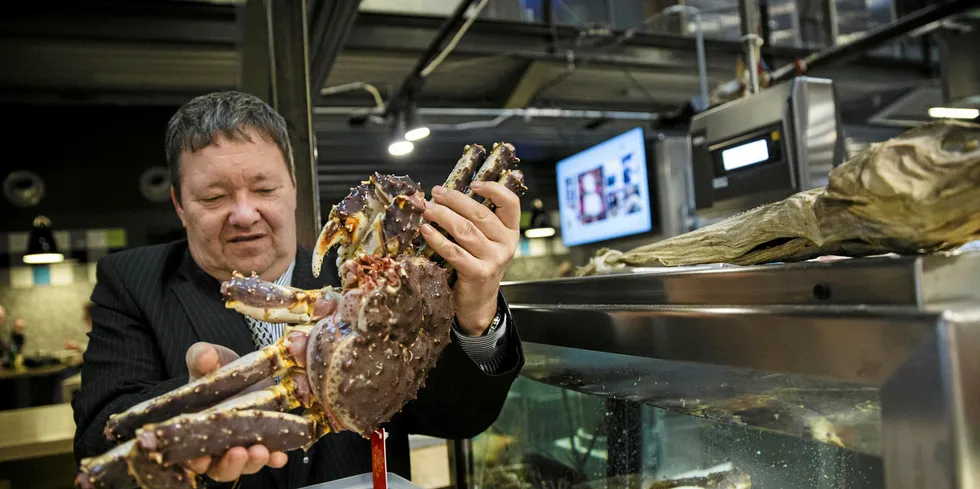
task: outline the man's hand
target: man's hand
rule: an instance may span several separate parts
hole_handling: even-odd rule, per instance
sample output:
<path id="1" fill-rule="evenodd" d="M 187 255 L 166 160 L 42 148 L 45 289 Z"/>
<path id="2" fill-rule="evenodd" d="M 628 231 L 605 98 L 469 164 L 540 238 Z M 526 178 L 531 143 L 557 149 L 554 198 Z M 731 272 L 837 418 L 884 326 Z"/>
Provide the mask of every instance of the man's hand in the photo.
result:
<path id="1" fill-rule="evenodd" d="M 516 194 L 496 182 L 473 182 L 471 187 L 475 193 L 491 201 L 497 207 L 495 212 L 458 191 L 436 186 L 432 192 L 435 202 L 429 202 L 423 217 L 427 220 L 436 223 L 453 237 L 455 244 L 426 223 L 421 229 L 425 241 L 457 271 L 457 281 L 454 287 L 458 308 L 457 321 L 462 331 L 471 336 L 483 335 L 496 314 L 499 286 L 507 267 L 515 254 L 519 240 L 520 218 L 520 200 Z"/>
<path id="2" fill-rule="evenodd" d="M 243 474 L 254 474 L 267 465 L 274 468 L 281 468 L 287 463 L 287 456 L 284 452 L 278 451 L 270 453 L 266 447 L 259 445 L 248 447 L 233 447 L 216 462 L 209 457 L 203 457 L 190 461 L 186 465 L 197 474 L 205 474 L 212 479 L 219 482 L 233 481 Z M 204 376 L 237 359 L 238 355 L 230 349 L 217 345 L 200 342 L 189 347 L 186 356 L 186 363 L 190 373 L 190 381 Z M 261 383 L 253 388 L 265 388 L 272 382 L 270 378 L 267 382 Z"/>

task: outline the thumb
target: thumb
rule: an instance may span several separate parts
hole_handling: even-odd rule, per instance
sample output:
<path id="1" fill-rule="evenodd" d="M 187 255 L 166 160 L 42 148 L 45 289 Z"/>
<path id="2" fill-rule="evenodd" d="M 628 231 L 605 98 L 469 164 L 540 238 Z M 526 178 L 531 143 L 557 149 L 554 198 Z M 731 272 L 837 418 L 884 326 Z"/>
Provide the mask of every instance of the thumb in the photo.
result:
<path id="1" fill-rule="evenodd" d="M 235 352 L 223 346 L 202 342 L 194 343 L 188 350 L 185 359 L 190 375 L 190 380 L 194 380 L 209 374 L 228 364 L 239 358 Z"/>

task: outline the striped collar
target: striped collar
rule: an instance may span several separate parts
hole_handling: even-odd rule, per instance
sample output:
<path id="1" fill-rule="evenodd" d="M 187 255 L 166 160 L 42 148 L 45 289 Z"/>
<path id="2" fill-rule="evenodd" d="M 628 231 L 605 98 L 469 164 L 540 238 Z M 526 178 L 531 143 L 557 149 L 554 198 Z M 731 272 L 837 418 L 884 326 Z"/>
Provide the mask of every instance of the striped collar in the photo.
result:
<path id="1" fill-rule="evenodd" d="M 281 286 L 291 286 L 293 274 L 295 267 L 296 263 L 296 259 L 294 258 L 286 270 L 274 283 Z"/>

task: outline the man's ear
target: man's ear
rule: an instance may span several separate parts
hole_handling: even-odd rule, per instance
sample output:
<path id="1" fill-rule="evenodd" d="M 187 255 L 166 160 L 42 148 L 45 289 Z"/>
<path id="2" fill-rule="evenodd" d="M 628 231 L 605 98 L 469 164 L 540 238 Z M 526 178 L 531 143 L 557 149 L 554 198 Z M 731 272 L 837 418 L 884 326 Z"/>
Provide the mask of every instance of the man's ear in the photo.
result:
<path id="1" fill-rule="evenodd" d="M 183 227 L 187 228 L 184 216 L 184 211 L 180 203 L 173 186 L 171 186 L 170 191 L 171 199 L 174 206 L 176 212 L 181 222 Z"/>

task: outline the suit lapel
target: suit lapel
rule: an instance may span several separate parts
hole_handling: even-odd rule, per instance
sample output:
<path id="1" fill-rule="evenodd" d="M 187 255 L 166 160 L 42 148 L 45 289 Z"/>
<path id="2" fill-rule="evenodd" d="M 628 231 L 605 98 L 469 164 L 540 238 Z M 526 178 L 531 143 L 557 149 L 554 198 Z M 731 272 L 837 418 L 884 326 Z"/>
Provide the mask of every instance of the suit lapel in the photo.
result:
<path id="1" fill-rule="evenodd" d="M 296 264 L 294 268 L 291 286 L 303 289 L 315 289 L 323 287 L 326 285 L 339 285 L 339 279 L 336 266 L 336 255 L 332 253 L 327 255 L 321 269 L 320 277 L 314 277 L 312 273 L 312 253 L 301 248 L 298 248 L 296 256 Z"/>
<path id="2" fill-rule="evenodd" d="M 200 341 L 218 344 L 231 349 L 241 356 L 255 351 L 255 347 L 243 316 L 236 311 L 225 307 L 220 291 L 220 282 L 208 275 L 193 261 L 189 251 L 186 251 L 178 273 L 178 278 L 172 284 L 172 289 L 186 313 Z"/>

